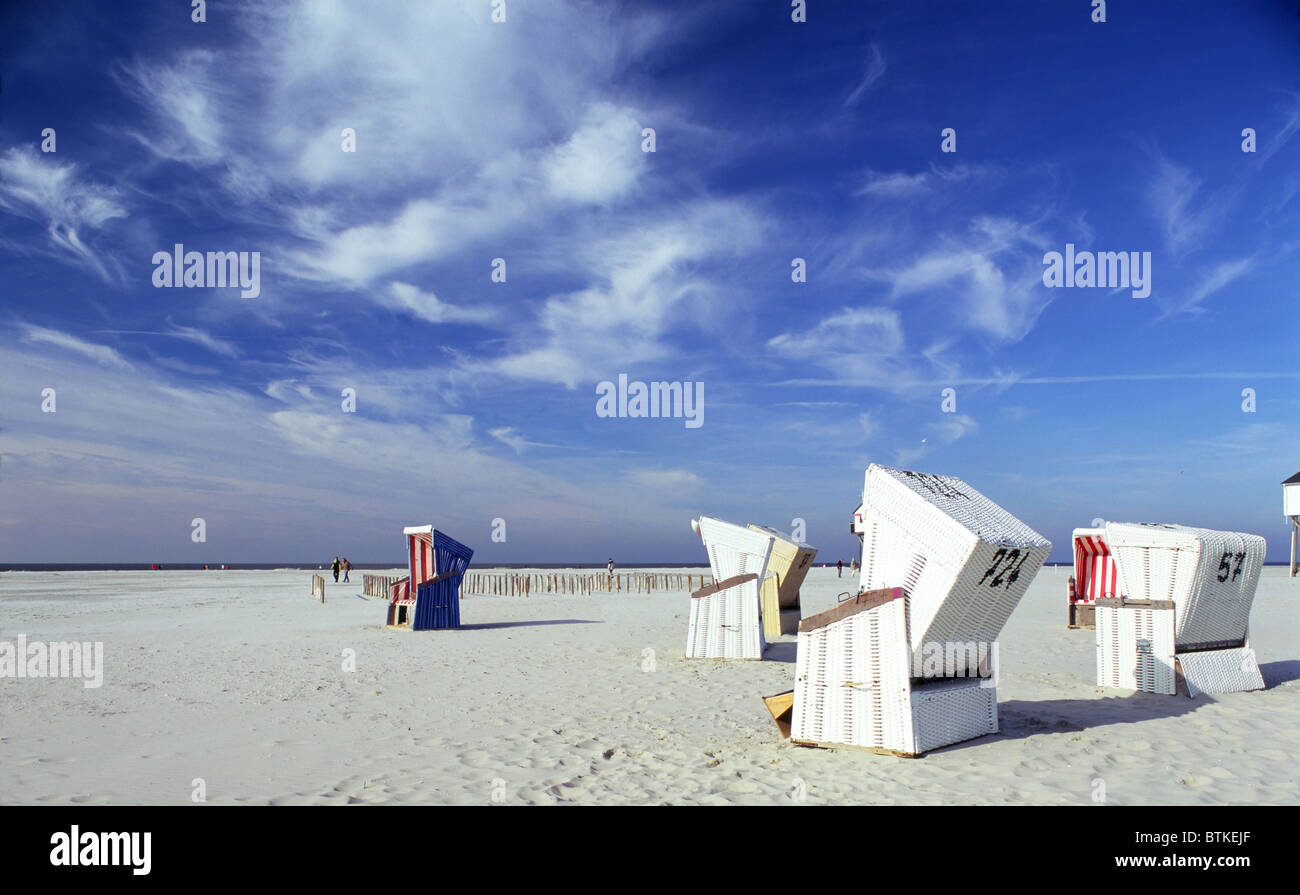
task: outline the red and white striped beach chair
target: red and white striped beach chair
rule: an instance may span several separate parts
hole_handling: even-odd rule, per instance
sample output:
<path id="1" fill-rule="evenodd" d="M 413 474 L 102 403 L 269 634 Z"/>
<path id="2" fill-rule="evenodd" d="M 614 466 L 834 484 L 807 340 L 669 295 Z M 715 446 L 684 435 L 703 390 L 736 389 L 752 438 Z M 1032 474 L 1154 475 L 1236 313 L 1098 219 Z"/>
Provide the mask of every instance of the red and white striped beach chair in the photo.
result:
<path id="1" fill-rule="evenodd" d="M 1097 599 L 1119 597 L 1115 560 L 1106 541 L 1104 528 L 1074 529 L 1073 536 L 1074 575 L 1068 581 L 1068 628 L 1093 628 L 1095 624 L 1095 606 Z"/>
<path id="2" fill-rule="evenodd" d="M 388 626 L 405 627 L 410 627 L 416 601 L 416 595 L 410 587 L 410 577 L 395 581 L 390 587 L 390 602 L 388 611 L 387 622 Z"/>

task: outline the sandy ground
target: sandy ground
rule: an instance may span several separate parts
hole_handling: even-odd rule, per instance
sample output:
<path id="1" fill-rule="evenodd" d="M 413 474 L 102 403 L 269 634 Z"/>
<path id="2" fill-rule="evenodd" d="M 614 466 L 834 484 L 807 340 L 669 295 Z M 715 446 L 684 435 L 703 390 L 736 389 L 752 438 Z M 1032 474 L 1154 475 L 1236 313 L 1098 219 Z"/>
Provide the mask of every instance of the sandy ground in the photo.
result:
<path id="1" fill-rule="evenodd" d="M 1000 733 L 909 760 L 852 751 L 799 748 L 781 740 L 759 697 L 793 687 L 795 637 L 773 643 L 764 662 L 684 660 L 688 597 L 684 592 L 516 598 L 468 597 L 462 603 L 463 630 L 413 633 L 384 629 L 385 603 L 360 597 L 360 573 L 352 586 L 329 584 L 324 606 L 310 598 L 310 571 L 11 573 L 0 575 L 0 639 L 103 641 L 105 666 L 103 687 L 89 690 L 77 679 L 0 679 L 0 803 L 189 804 L 200 780 L 209 804 L 758 803 L 1083 804 L 1187 804 L 1300 803 L 1292 756 L 1300 735 L 1300 581 L 1273 567 L 1265 569 L 1252 618 L 1253 635 L 1267 691 L 1186 699 L 1097 689 L 1092 631 L 1068 631 L 1063 623 L 1066 570 L 1044 569 L 1000 638 Z M 850 581 L 819 567 L 804 588 L 804 614 L 829 607 Z M 344 670 L 345 650 L 355 651 L 355 671 Z"/>

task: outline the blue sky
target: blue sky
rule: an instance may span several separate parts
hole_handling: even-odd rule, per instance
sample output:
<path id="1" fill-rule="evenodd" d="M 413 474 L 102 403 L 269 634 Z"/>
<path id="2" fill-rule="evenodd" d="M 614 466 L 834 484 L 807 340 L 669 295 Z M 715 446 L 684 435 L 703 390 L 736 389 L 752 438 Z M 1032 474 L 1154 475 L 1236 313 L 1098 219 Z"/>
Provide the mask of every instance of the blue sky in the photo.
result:
<path id="1" fill-rule="evenodd" d="M 704 561 L 687 521 L 701 512 L 788 529 L 797 516 L 825 560 L 851 556 L 848 523 L 870 461 L 960 476 L 1067 550 L 1069 530 L 1095 519 L 1178 522 L 1263 533 L 1274 561 L 1286 554 L 1279 482 L 1300 468 L 1297 259 L 1300 242 L 1300 17 L 1286 4 L 1110 3 L 1106 23 L 1092 23 L 1090 3 L 913 4 L 808 2 L 807 23 L 792 23 L 787 2 L 590 4 L 506 0 L 506 22 L 492 23 L 490 0 L 432 3 L 209 3 L 206 23 L 193 23 L 185 3 L 4 5 L 0 21 L 0 559 L 8 562 L 381 560 L 400 555 L 400 525 L 433 522 L 476 548 L 476 562 Z M 705 383 L 704 424 L 596 416 L 596 384 L 618 378 Z M 1151 252 L 1152 292 L 1044 286 L 1043 256 L 1070 243 L 1080 250 Z M 153 287 L 155 251 L 260 251 L 261 290 Z M 791 282 L 793 258 L 806 259 L 807 283 Z M 493 258 L 506 259 L 506 283 L 491 282 Z M 190 541 L 194 517 L 206 520 L 207 542 Z M 341 389 L 356 389 L 356 413 L 343 413 Z M 342 128 L 356 130 L 356 153 L 342 152 Z M 489 539 L 494 518 L 506 520 L 506 543 Z M 43 128 L 55 128 L 56 152 L 41 152 Z M 956 130 L 956 152 L 940 151 L 943 129 Z M 1256 129 L 1256 152 L 1241 151 L 1245 127 Z M 44 388 L 55 389 L 56 412 L 41 412 Z M 641 151 L 645 127 L 655 128 L 655 153 Z M 955 389 L 956 411 L 942 411 L 943 389 Z"/>

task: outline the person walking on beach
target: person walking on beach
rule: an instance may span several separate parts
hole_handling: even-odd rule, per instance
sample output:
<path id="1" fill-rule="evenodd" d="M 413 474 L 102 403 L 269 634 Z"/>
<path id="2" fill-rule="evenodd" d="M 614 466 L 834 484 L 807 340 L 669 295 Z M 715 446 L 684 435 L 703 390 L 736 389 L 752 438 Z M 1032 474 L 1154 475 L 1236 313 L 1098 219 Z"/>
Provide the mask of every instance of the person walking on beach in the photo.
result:
<path id="1" fill-rule="evenodd" d="M 837 563 L 837 577 L 842 577 L 843 562 L 841 558 Z M 336 577 L 337 580 L 337 574 Z"/>
<path id="2" fill-rule="evenodd" d="M 612 583 L 614 579 L 614 573 L 615 565 L 611 556 L 607 563 L 607 572 L 610 577 Z M 621 582 L 618 587 L 621 591 Z"/>
<path id="3" fill-rule="evenodd" d="M 336 555 L 333 560 L 331 568 L 332 570 L 335 583 L 339 582 L 339 576 L 341 565 L 339 557 Z"/>
<path id="4" fill-rule="evenodd" d="M 349 575 L 352 565 L 346 557 L 342 559 L 343 579 L 344 582 L 349 582 Z"/>

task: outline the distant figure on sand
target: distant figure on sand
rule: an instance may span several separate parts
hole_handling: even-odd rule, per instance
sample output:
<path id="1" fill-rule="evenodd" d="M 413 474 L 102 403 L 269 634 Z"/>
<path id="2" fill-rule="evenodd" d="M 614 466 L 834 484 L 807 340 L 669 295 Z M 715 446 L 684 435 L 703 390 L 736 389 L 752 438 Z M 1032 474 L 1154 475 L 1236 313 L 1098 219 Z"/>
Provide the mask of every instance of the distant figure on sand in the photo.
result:
<path id="1" fill-rule="evenodd" d="M 333 560 L 331 568 L 333 573 L 333 577 L 336 584 L 339 580 L 339 576 L 341 565 L 339 557 L 336 555 Z"/>
<path id="2" fill-rule="evenodd" d="M 841 558 L 837 563 L 837 577 L 842 577 L 843 562 Z M 337 580 L 337 574 L 336 577 Z"/>
<path id="3" fill-rule="evenodd" d="M 615 564 L 611 556 L 607 563 L 607 571 L 612 581 L 614 577 Z M 618 587 L 621 591 L 621 582 L 619 582 Z"/>
<path id="4" fill-rule="evenodd" d="M 346 557 L 342 559 L 343 579 L 344 582 L 349 582 L 349 575 L 352 565 Z"/>

